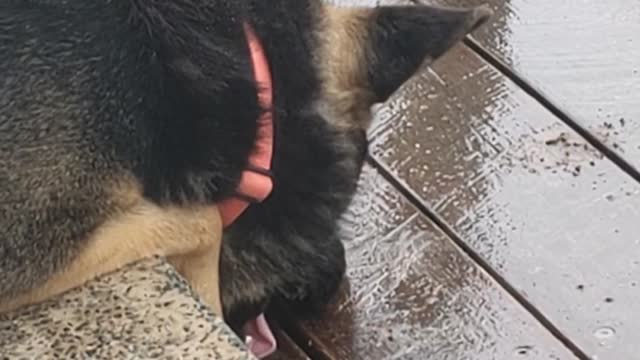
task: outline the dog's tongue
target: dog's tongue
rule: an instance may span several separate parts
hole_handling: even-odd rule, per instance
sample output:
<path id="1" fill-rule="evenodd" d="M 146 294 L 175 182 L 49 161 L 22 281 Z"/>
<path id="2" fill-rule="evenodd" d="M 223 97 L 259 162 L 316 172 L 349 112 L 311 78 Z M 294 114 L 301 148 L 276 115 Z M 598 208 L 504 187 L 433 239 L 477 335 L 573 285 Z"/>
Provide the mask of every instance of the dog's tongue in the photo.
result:
<path id="1" fill-rule="evenodd" d="M 249 321 L 245 324 L 243 328 L 246 344 L 249 349 L 257 358 L 261 359 L 272 354 L 276 349 L 277 346 L 275 338 L 265 318 L 264 314 L 260 314 L 257 318 Z"/>

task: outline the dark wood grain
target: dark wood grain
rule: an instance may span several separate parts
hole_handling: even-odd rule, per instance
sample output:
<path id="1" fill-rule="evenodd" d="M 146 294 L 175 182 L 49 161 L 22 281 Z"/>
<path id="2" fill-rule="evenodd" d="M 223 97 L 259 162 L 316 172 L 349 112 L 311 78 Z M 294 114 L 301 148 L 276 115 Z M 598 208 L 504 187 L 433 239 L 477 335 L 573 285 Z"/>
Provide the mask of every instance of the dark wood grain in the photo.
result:
<path id="1" fill-rule="evenodd" d="M 572 355 L 528 313 L 470 259 L 458 250 L 454 244 L 404 198 L 372 168 L 365 167 L 360 189 L 343 225 L 348 262 L 348 287 L 322 320 L 310 322 L 298 326 L 297 340 L 314 350 L 318 358 L 341 359 L 436 359 L 440 360 L 525 359 L 574 359 Z"/>
<path id="2" fill-rule="evenodd" d="M 306 360 L 310 359 L 306 353 L 296 344 L 293 341 L 287 334 L 278 328 L 274 328 L 274 334 L 276 338 L 278 347 L 277 351 L 273 354 L 264 360 Z"/>
<path id="3" fill-rule="evenodd" d="M 374 157 L 405 185 L 414 191 L 422 202 L 445 221 L 460 237 L 567 336 L 589 355 L 601 359 L 631 359 L 637 356 L 636 338 L 640 328 L 640 226 L 640 186 L 531 98 L 466 47 L 460 45 L 430 70 L 413 79 L 379 112 L 374 130 L 372 150 Z"/>
<path id="4" fill-rule="evenodd" d="M 640 3 L 634 0 L 537 0 L 428 0 L 437 3 L 460 6 L 490 3 L 496 12 L 491 24 L 480 29 L 474 36 L 485 48 L 527 80 L 546 97 L 555 103 L 583 127 L 636 168 L 640 170 L 640 36 Z"/>

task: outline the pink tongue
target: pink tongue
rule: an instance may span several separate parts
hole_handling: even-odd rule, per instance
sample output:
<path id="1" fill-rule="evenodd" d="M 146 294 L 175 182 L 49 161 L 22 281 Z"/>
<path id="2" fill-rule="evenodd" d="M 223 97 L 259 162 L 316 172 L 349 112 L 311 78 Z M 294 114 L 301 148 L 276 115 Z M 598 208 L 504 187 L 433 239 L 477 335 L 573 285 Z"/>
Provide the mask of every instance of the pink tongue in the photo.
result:
<path id="1" fill-rule="evenodd" d="M 257 318 L 249 321 L 244 325 L 243 329 L 246 340 L 246 344 L 249 349 L 257 358 L 261 359 L 272 354 L 276 349 L 277 346 L 275 338 L 263 314 L 260 314 Z"/>

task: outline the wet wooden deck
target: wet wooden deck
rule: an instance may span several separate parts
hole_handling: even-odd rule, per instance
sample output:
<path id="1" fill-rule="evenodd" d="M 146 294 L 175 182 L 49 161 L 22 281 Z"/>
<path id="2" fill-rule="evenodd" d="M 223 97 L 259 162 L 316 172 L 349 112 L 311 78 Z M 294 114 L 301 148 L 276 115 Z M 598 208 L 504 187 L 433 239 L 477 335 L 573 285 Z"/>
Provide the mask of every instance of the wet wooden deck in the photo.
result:
<path id="1" fill-rule="evenodd" d="M 273 359 L 482 359 L 639 359 L 640 307 L 640 65 L 640 7 L 636 0 L 437 0 L 440 4 L 457 5 L 492 3 L 496 13 L 492 21 L 424 73 L 417 75 L 378 111 L 371 133 L 370 157 L 361 180 L 361 188 L 344 223 L 348 263 L 348 282 L 341 297 L 321 320 L 305 323 L 282 323 L 281 348 Z M 373 5 L 373 0 L 341 2 Z"/>

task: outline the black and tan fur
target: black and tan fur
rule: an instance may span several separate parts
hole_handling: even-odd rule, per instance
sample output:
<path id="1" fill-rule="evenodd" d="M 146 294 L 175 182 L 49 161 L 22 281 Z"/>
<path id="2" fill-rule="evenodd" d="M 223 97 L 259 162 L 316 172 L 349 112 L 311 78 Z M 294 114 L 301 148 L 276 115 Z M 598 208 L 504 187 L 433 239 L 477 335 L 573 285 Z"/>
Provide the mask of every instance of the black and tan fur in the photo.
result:
<path id="1" fill-rule="evenodd" d="M 371 105 L 385 100 L 426 61 L 435 59 L 488 17 L 488 9 L 448 10 L 426 6 L 335 9 L 315 0 L 4 0 L 0 5 L 0 311 L 45 299 L 133 261 L 152 255 L 167 256 L 209 304 L 223 313 L 234 329 L 272 304 L 283 303 L 302 312 L 318 309 L 330 299 L 341 281 L 345 265 L 342 245 L 338 242 L 336 223 L 351 200 L 366 150 L 365 130 L 369 122 Z M 242 22 L 251 23 L 265 49 L 273 77 L 276 126 L 274 162 L 275 190 L 264 203 L 254 205 L 222 235 L 216 202 L 232 195 L 253 145 L 260 109 Z M 218 301 L 217 260 L 221 235 L 223 239 L 220 263 L 222 305 Z"/>

